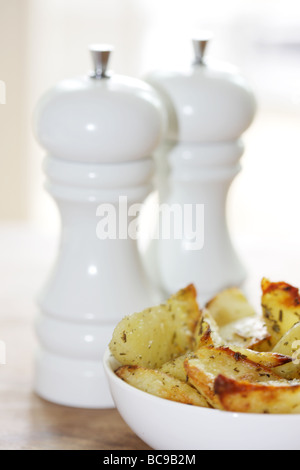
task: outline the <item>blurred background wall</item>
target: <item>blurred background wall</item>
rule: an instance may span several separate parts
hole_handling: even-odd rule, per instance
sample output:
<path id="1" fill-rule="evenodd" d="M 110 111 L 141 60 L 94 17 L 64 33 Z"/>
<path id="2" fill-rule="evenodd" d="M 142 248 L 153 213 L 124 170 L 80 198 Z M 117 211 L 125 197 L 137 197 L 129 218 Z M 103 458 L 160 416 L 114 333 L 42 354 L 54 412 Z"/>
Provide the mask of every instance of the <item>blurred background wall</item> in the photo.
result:
<path id="1" fill-rule="evenodd" d="M 40 95 L 57 81 L 66 77 L 86 73 L 91 67 L 88 44 L 98 42 L 114 43 L 115 51 L 111 65 L 115 72 L 139 77 L 156 68 L 172 68 L 187 65 L 192 59 L 191 35 L 199 28 L 212 29 L 215 37 L 209 51 L 211 55 L 238 65 L 252 84 L 258 99 L 259 109 L 255 123 L 245 136 L 247 150 L 243 160 L 243 171 L 233 184 L 228 203 L 229 219 L 234 233 L 238 236 L 263 237 L 286 241 L 290 238 L 297 238 L 300 225 L 297 215 L 300 160 L 300 30 L 300 0 L 212 0 L 208 1 L 200 0 L 0 0 L 0 79 L 6 83 L 6 105 L 0 105 L 0 222 L 24 221 L 49 232 L 56 232 L 59 222 L 55 205 L 43 189 L 43 177 L 41 166 L 44 151 L 35 143 L 31 125 L 33 110 Z"/>

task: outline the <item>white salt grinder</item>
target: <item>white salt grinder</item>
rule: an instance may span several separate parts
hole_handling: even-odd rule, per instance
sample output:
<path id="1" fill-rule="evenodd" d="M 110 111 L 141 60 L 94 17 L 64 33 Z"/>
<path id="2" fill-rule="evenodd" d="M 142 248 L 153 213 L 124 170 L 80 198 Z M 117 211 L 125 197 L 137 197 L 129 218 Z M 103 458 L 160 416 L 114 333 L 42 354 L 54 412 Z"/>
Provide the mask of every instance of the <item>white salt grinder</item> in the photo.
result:
<path id="1" fill-rule="evenodd" d="M 130 218 L 126 215 L 135 205 L 144 201 L 150 191 L 154 165 L 151 154 L 159 143 L 162 132 L 161 104 L 155 92 L 148 84 L 133 78 L 109 74 L 106 70 L 112 48 L 105 46 L 92 46 L 91 50 L 96 70 L 91 75 L 62 81 L 44 96 L 39 103 L 35 115 L 35 135 L 47 154 L 43 165 L 47 178 L 46 188 L 57 202 L 61 217 L 62 230 L 60 247 L 56 263 L 39 302 L 40 313 L 37 320 L 37 332 L 39 343 L 35 375 L 35 390 L 43 398 L 62 405 L 91 408 L 104 408 L 113 406 L 102 366 L 102 358 L 116 324 L 124 316 L 148 307 L 152 302 L 152 292 L 142 268 L 132 225 L 135 221 L 133 209 Z"/>
<path id="2" fill-rule="evenodd" d="M 253 94 L 246 82 L 233 66 L 216 63 L 203 57 L 210 37 L 205 37 L 194 39 L 195 61 L 186 71 L 176 72 L 160 71 L 154 72 L 147 77 L 147 81 L 157 90 L 168 114 L 168 127 L 164 143 L 156 155 L 157 165 L 157 183 L 160 203 L 167 203 L 173 210 L 173 215 L 178 218 L 178 206 L 181 207 L 182 224 L 187 226 L 187 232 L 182 231 L 182 236 L 167 241 L 160 235 L 160 240 L 150 245 L 146 254 L 152 263 L 148 270 L 153 279 L 158 279 L 162 287 L 169 295 L 192 281 L 196 285 L 200 300 L 205 301 L 221 289 L 232 285 L 241 286 L 247 275 L 235 251 L 228 229 L 226 217 L 226 199 L 231 182 L 240 170 L 240 161 L 244 148 L 240 138 L 253 121 L 256 109 L 256 102 Z M 153 268 L 153 260 L 156 256 L 156 269 Z"/>

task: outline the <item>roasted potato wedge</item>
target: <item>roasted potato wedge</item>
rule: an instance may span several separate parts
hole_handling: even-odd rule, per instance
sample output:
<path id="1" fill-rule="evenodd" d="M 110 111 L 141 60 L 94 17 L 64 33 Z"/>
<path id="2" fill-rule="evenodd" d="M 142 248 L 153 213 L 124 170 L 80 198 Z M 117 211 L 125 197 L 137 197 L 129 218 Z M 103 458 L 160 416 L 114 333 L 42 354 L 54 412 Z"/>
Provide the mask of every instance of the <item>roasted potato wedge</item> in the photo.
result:
<path id="1" fill-rule="evenodd" d="M 297 323 L 282 337 L 278 344 L 274 347 L 273 351 L 283 354 L 290 354 L 292 361 L 288 364 L 282 366 L 277 369 L 277 373 L 283 377 L 290 380 L 296 379 L 300 379 L 300 323 Z"/>
<path id="2" fill-rule="evenodd" d="M 276 369 L 274 372 L 277 373 L 277 368 L 283 366 L 292 362 L 292 357 L 281 354 L 274 352 L 260 352 L 249 349 L 242 348 L 234 345 L 230 345 L 230 348 L 233 352 L 241 354 L 242 356 L 255 363 L 264 367 L 272 369 Z"/>
<path id="3" fill-rule="evenodd" d="M 190 353 L 188 353 L 184 355 L 170 361 L 162 365 L 163 366 L 159 369 L 160 371 L 180 380 L 186 382 L 187 380 L 186 372 L 184 366 L 184 361 L 188 358 Z"/>
<path id="4" fill-rule="evenodd" d="M 252 383 L 248 381 L 241 381 L 221 375 L 215 379 L 214 392 L 224 410 L 233 412 L 269 414 L 300 414 L 300 382 L 284 383 L 282 382 Z"/>
<path id="5" fill-rule="evenodd" d="M 115 373 L 124 381 L 138 389 L 153 395 L 169 400 L 202 407 L 209 407 L 208 403 L 202 395 L 192 387 L 182 381 L 170 376 L 169 375 L 157 370 L 146 369 L 142 367 L 134 366 L 121 366 Z"/>
<path id="6" fill-rule="evenodd" d="M 195 331 L 195 345 L 194 350 L 196 350 L 203 345 L 208 345 L 210 344 L 215 346 L 230 345 L 228 346 L 234 345 L 246 349 L 258 349 L 270 336 L 263 321 L 256 315 L 251 317 L 247 317 L 219 328 L 216 322 L 208 310 L 204 309 L 201 316 Z"/>
<path id="7" fill-rule="evenodd" d="M 270 380 L 280 380 L 280 376 L 272 372 L 272 370 L 250 360 L 245 356 L 232 350 L 228 347 L 223 347 L 203 346 L 192 356 L 184 361 L 184 365 L 189 382 L 204 396 L 211 406 L 222 409 L 222 405 L 219 400 L 219 397 L 215 395 L 214 388 L 214 382 L 217 376 L 221 374 L 236 380 L 247 380 L 253 382 L 258 382 Z"/>
<path id="8" fill-rule="evenodd" d="M 291 357 L 273 352 L 260 352 L 244 347 L 244 341 L 240 342 L 238 341 L 234 342 L 235 336 L 232 337 L 232 342 L 226 342 L 225 339 L 220 336 L 220 330 L 207 309 L 202 312 L 201 320 L 197 326 L 196 331 L 196 347 L 195 351 L 204 346 L 211 346 L 218 347 L 227 345 L 231 350 L 244 356 L 256 363 L 270 368 L 274 368 L 288 363 L 292 361 Z M 252 346 L 253 341 L 249 342 Z M 251 319 L 255 319 L 255 317 L 251 317 Z M 242 346 L 239 345 L 241 342 Z"/>
<path id="9" fill-rule="evenodd" d="M 137 365 L 152 368 L 159 368 L 165 363 L 185 353 L 193 348 L 193 339 L 197 323 L 200 317 L 200 313 L 196 298 L 197 294 L 193 285 L 190 285 L 173 296 L 164 304 L 124 318 L 117 326 L 114 331 L 112 339 L 109 346 L 112 354 L 122 365 Z"/>
<path id="10" fill-rule="evenodd" d="M 204 309 L 201 313 L 195 332 L 194 337 L 194 349 L 195 351 L 201 347 L 211 345 L 217 346 L 221 346 L 225 344 L 224 340 L 220 337 L 219 328 L 216 322 L 208 310 Z"/>
<path id="11" fill-rule="evenodd" d="M 209 311 L 220 328 L 230 323 L 240 320 L 245 317 L 254 316 L 256 315 L 256 313 L 252 306 L 249 303 L 247 299 L 240 289 L 236 288 L 230 288 L 221 292 L 215 296 L 212 300 L 207 303 L 206 307 Z"/>
<path id="12" fill-rule="evenodd" d="M 242 292 L 237 287 L 225 290 L 219 294 L 205 306 L 219 328 L 218 333 L 224 344 L 234 344 L 246 348 L 256 349 L 263 343 L 268 340 L 270 336 L 262 318 L 259 317 Z"/>
<path id="13" fill-rule="evenodd" d="M 288 331 L 297 323 L 300 321 L 300 298 L 298 289 L 284 282 L 272 283 L 266 279 L 263 279 L 262 284 L 262 301 L 263 315 L 269 332 L 271 336 L 270 342 L 272 350 L 285 334 Z"/>
<path id="14" fill-rule="evenodd" d="M 249 349 L 254 349 L 259 348 L 262 344 L 267 342 L 270 338 L 270 334 L 269 334 L 265 324 L 261 318 L 257 315 L 254 315 L 250 317 L 245 317 L 241 319 L 234 322 L 228 324 L 220 328 L 219 333 L 225 342 L 230 345 L 232 344 L 243 347 Z"/>
<path id="15" fill-rule="evenodd" d="M 298 322 L 289 330 L 288 330 L 278 343 L 276 345 L 273 349 L 273 351 L 278 353 L 281 354 L 293 356 L 296 351 L 299 351 L 300 347 L 300 322 Z"/>

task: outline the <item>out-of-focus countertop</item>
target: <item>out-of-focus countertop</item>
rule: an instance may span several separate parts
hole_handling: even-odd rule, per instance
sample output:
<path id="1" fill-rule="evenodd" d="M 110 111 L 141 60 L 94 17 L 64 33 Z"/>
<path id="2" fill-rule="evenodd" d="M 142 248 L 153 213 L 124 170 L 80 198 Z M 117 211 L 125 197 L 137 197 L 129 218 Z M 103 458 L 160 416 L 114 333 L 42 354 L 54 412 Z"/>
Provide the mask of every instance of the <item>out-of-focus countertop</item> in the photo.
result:
<path id="1" fill-rule="evenodd" d="M 0 450 L 10 449 L 63 450 L 75 449 L 82 450 L 121 450 L 125 449 L 142 450 L 148 448 L 126 425 L 116 410 L 88 410 L 63 407 L 49 403 L 36 396 L 32 389 L 33 366 L 33 358 L 36 342 L 34 331 L 34 317 L 37 311 L 35 303 L 36 296 L 48 273 L 56 253 L 56 243 L 55 238 L 39 234 L 34 230 L 22 225 L 0 226 L 0 339 L 6 343 L 7 355 L 7 364 L 0 367 L 0 414 L 1 418 L 0 435 Z"/>
<path id="2" fill-rule="evenodd" d="M 33 356 L 36 344 L 34 332 L 34 318 L 37 311 L 35 299 L 47 276 L 56 253 L 57 242 L 55 238 L 41 233 L 25 225 L 16 224 L 8 226 L 0 226 L 0 340 L 5 341 L 7 349 L 7 364 L 0 367 L 0 450 L 9 449 L 63 449 L 140 450 L 148 448 L 126 425 L 116 410 L 86 410 L 67 408 L 49 403 L 36 396 L 32 390 L 33 364 Z M 300 287 L 300 243 L 268 242 L 249 240 L 244 240 L 239 243 L 241 252 L 249 272 L 249 278 L 246 288 L 254 304 L 259 308 L 260 280 L 264 275 L 275 281 L 284 280 Z"/>

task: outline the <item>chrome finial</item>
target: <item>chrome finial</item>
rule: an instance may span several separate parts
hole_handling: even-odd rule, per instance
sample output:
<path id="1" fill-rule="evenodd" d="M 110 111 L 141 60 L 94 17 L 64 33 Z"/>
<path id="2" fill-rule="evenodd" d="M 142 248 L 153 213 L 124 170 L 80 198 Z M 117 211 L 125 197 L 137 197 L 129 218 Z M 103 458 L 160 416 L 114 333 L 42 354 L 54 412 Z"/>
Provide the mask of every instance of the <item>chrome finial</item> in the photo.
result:
<path id="1" fill-rule="evenodd" d="M 207 48 L 208 44 L 211 40 L 213 36 L 212 37 L 212 33 L 208 32 L 203 32 L 205 33 L 200 34 L 193 38 L 193 44 L 195 55 L 195 62 L 193 63 L 200 65 L 205 65 L 205 55 Z"/>
<path id="2" fill-rule="evenodd" d="M 110 77 L 107 71 L 109 60 L 112 53 L 114 49 L 112 45 L 106 45 L 99 44 L 95 45 L 91 45 L 89 48 L 92 55 L 93 60 L 94 64 L 94 70 L 91 75 L 91 78 L 98 79 L 105 79 Z"/>

